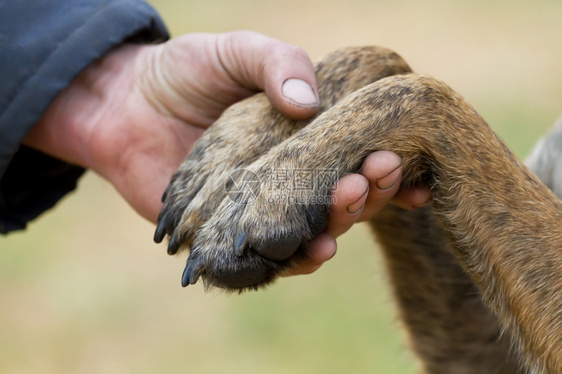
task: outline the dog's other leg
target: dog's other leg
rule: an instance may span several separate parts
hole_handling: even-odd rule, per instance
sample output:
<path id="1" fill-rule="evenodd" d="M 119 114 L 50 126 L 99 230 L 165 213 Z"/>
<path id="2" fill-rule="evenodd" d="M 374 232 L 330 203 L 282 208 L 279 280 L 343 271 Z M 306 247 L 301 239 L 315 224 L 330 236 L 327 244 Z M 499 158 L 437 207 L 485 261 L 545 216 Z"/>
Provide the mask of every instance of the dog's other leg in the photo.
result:
<path id="1" fill-rule="evenodd" d="M 433 374 L 481 374 L 485 373 L 504 374 L 526 373 L 511 344 L 509 333 L 503 332 L 496 316 L 484 303 L 478 289 L 454 256 L 446 241 L 445 236 L 430 207 L 409 211 L 393 206 L 389 206 L 370 221 L 380 243 L 398 307 L 400 318 L 406 329 L 410 345 L 418 357 L 425 372 Z"/>

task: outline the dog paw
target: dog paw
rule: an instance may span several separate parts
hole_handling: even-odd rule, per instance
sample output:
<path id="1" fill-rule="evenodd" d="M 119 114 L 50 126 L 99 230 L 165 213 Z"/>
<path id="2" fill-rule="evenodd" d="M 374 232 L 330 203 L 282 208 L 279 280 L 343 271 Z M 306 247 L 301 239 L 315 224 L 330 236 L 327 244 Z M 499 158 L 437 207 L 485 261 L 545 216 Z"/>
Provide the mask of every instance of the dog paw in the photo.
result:
<path id="1" fill-rule="evenodd" d="M 264 94 L 258 94 L 232 106 L 206 131 L 173 178 L 163 197 L 163 208 L 159 216 L 154 238 L 159 243 L 169 236 L 168 253 L 174 254 L 186 246 L 192 250 L 183 279 L 183 285 L 195 283 L 201 277 L 206 284 L 232 289 L 252 288 L 269 283 L 281 271 L 286 270 L 305 257 L 307 244 L 325 228 L 332 189 L 321 176 L 320 187 L 307 185 L 323 167 L 334 167 L 346 157 L 335 157 L 328 152 L 318 151 L 329 146 L 321 140 L 328 138 L 325 133 L 302 144 L 296 142 L 297 149 L 286 153 L 280 146 L 282 142 L 307 129 L 309 121 L 291 121 L 272 108 Z M 330 108 L 351 93 L 377 80 L 391 75 L 409 73 L 410 69 L 400 57 L 391 51 L 374 47 L 361 48 L 348 48 L 329 55 L 316 65 L 320 102 L 319 113 Z M 259 176 L 260 190 L 256 193 L 252 175 Z M 356 170 L 355 165 L 342 165 L 341 170 Z M 304 165 L 315 171 L 303 170 Z M 294 180 L 286 181 L 287 175 Z"/>
<path id="2" fill-rule="evenodd" d="M 338 179 L 333 175 L 329 182 L 323 179 L 324 188 L 305 188 L 310 181 L 312 172 L 284 170 L 261 169 L 255 172 L 246 168 L 242 173 L 235 190 L 230 191 L 211 217 L 196 234 L 182 279 L 183 286 L 196 283 L 201 277 L 206 286 L 213 286 L 230 290 L 256 289 L 272 282 L 278 274 L 292 268 L 306 259 L 308 243 L 323 231 L 327 223 L 332 184 Z M 294 179 L 305 178 L 305 182 Z"/>
<path id="3" fill-rule="evenodd" d="M 223 205 L 218 209 L 214 215 L 197 234 L 188 259 L 182 278 L 182 285 L 185 286 L 196 283 L 201 277 L 206 287 L 212 286 L 232 290 L 241 290 L 247 288 L 256 288 L 272 281 L 277 273 L 285 264 L 266 257 L 253 250 L 244 231 L 236 222 L 241 222 L 245 206 L 232 201 L 225 200 Z"/>

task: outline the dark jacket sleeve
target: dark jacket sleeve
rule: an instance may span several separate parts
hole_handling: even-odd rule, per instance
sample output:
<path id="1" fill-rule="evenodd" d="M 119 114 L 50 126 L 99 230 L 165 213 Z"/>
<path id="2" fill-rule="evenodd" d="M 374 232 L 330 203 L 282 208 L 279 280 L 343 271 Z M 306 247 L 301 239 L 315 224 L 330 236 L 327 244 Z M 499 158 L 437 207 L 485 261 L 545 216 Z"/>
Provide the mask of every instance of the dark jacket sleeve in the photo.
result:
<path id="1" fill-rule="evenodd" d="M 54 205 L 61 197 L 75 188 L 78 179 L 84 170 L 20 145 L 26 134 L 41 116 L 60 91 L 69 84 L 78 73 L 114 46 L 128 40 L 140 42 L 157 42 L 167 40 L 168 34 L 165 27 L 155 10 L 146 3 L 138 0 L 14 0 L 0 2 L 0 233 L 25 228 L 26 223 Z"/>

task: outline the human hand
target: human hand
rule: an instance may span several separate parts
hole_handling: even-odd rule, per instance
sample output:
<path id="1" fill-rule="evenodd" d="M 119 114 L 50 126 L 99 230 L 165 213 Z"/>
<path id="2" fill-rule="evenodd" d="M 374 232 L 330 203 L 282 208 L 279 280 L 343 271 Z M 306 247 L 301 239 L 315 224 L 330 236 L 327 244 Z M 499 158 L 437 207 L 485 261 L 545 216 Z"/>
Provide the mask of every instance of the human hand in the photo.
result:
<path id="1" fill-rule="evenodd" d="M 188 34 L 159 45 L 124 45 L 117 48 L 86 69 L 61 93 L 25 139 L 26 144 L 59 158 L 94 170 L 111 182 L 136 211 L 149 220 L 155 221 L 161 206 L 160 198 L 171 177 L 203 131 L 230 105 L 264 88 L 270 100 L 276 108 L 292 118 L 308 118 L 318 110 L 315 89 L 298 86 L 283 86 L 286 78 L 298 78 L 316 87 L 313 67 L 306 53 L 298 48 L 253 32 L 236 32 L 226 34 Z"/>
<path id="2" fill-rule="evenodd" d="M 92 169 L 110 181 L 138 213 L 154 222 L 162 205 L 160 198 L 171 177 L 203 131 L 230 105 L 260 90 L 264 90 L 274 107 L 292 118 L 301 119 L 313 116 L 318 108 L 314 70 L 306 53 L 298 48 L 253 32 L 236 32 L 225 34 L 188 34 L 159 45 L 122 45 L 83 71 L 57 98 L 25 139 L 26 144 L 59 158 Z M 392 199 L 399 187 L 399 171 L 384 180 L 396 178 L 393 187 L 382 190 L 376 189 L 376 182 L 400 165 L 396 155 L 380 157 L 380 153 L 366 160 L 363 176 L 357 174 L 344 177 L 335 193 L 338 203 L 333 206 L 326 232 L 312 243 L 309 262 L 292 273 L 299 274 L 312 272 L 335 253 L 335 238 L 358 220 L 368 218 Z M 309 84 L 284 85 L 288 78 L 296 78 Z M 398 200 L 411 205 L 419 201 L 407 195 Z M 345 209 L 351 205 L 351 214 Z"/>

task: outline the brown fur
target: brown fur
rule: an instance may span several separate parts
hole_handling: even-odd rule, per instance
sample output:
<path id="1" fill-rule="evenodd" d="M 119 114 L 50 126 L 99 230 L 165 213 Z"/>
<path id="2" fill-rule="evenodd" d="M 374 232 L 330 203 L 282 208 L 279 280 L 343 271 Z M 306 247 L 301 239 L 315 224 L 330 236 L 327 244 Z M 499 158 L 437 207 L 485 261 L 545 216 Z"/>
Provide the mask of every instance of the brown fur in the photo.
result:
<path id="1" fill-rule="evenodd" d="M 396 152 L 403 160 L 402 188 L 429 186 L 434 196 L 432 207 L 407 212 L 391 205 L 371 221 L 383 250 L 402 317 L 412 339 L 412 345 L 428 373 L 562 373 L 562 288 L 561 223 L 562 202 L 514 156 L 469 104 L 442 82 L 426 76 L 411 73 L 406 63 L 393 52 L 379 48 L 348 48 L 328 56 L 316 66 L 323 112 L 311 122 L 292 122 L 274 111 L 262 94 L 233 106 L 206 132 L 174 177 L 166 194 L 155 237 L 156 242 L 170 234 L 169 253 L 175 253 L 183 244 L 191 249 L 182 284 L 193 284 L 201 277 L 205 284 L 233 290 L 253 289 L 272 282 L 278 274 L 306 258 L 306 245 L 325 228 L 329 204 L 311 202 L 330 195 L 332 185 L 311 179 L 308 189 L 291 189 L 272 176 L 293 171 L 326 171 L 339 176 L 358 171 L 364 158 L 375 149 Z M 225 187 L 237 182 L 228 178 L 233 170 L 241 168 L 251 171 L 263 183 L 254 200 L 242 204 L 226 196 Z M 278 197 L 283 195 L 304 200 L 299 205 Z"/>

